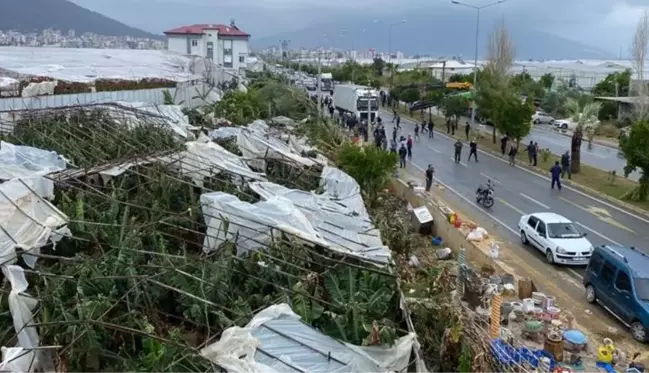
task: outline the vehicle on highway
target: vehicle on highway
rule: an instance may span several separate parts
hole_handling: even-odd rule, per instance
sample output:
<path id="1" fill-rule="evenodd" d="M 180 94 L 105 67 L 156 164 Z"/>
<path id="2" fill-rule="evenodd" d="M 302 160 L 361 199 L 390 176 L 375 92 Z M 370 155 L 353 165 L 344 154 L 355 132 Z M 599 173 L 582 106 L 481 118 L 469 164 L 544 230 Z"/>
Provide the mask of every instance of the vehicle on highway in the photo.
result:
<path id="1" fill-rule="evenodd" d="M 335 84 L 333 97 L 334 105 L 339 111 L 350 113 L 361 119 L 369 119 L 373 123 L 379 109 L 379 95 L 377 91 L 369 87 L 351 84 Z"/>
<path id="2" fill-rule="evenodd" d="M 553 124 L 555 120 L 553 117 L 546 113 L 542 111 L 536 111 L 532 116 L 532 120 L 534 124 L 538 125 L 539 124 L 546 124 L 551 125 Z"/>
<path id="3" fill-rule="evenodd" d="M 333 77 L 331 73 L 322 73 L 316 78 L 319 80 L 320 86 L 321 91 L 330 91 L 334 89 L 334 81 Z"/>
<path id="4" fill-rule="evenodd" d="M 491 208 L 494 203 L 494 196 L 493 198 L 494 190 L 490 180 L 487 180 L 487 185 L 481 185 L 477 188 L 476 193 L 476 203 L 483 206 L 485 208 Z"/>
<path id="5" fill-rule="evenodd" d="M 576 128 L 577 124 L 569 119 L 561 119 L 553 121 L 553 124 L 556 128 L 564 130 L 573 130 Z"/>
<path id="6" fill-rule="evenodd" d="M 551 264 L 578 265 L 586 266 L 593 252 L 593 246 L 586 237 L 588 233 L 582 233 L 572 221 L 558 214 L 549 212 L 540 212 L 531 214 L 523 215 L 518 222 L 518 227 L 522 243 L 526 245 L 531 245 L 544 253 L 547 262 Z"/>
<path id="7" fill-rule="evenodd" d="M 598 302 L 608 311 L 630 328 L 631 333 L 634 339 L 640 342 L 649 342 L 649 256 L 633 247 L 627 247 L 603 245 L 595 248 L 583 278 L 583 283 L 585 287 L 586 299 L 589 303 Z"/>

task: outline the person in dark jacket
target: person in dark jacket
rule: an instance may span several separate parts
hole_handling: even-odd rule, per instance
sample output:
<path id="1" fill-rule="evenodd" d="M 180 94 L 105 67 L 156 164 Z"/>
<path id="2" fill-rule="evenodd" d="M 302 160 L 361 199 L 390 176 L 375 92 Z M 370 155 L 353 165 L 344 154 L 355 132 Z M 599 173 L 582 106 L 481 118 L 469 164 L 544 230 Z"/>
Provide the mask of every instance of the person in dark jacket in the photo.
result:
<path id="1" fill-rule="evenodd" d="M 430 163 L 425 171 L 425 182 L 426 180 L 425 189 L 426 191 L 430 191 L 430 189 L 432 185 L 434 177 L 434 169 Z"/>
<path id="2" fill-rule="evenodd" d="M 399 155 L 400 163 L 400 168 L 405 168 L 406 166 L 406 162 L 407 150 L 404 144 L 402 144 L 398 151 Z"/>
<path id="3" fill-rule="evenodd" d="M 469 145 L 470 147 L 470 151 L 468 159 L 469 162 L 472 156 L 473 156 L 476 163 L 478 162 L 477 155 L 477 143 L 476 139 L 472 139 Z"/>
<path id="4" fill-rule="evenodd" d="M 407 153 L 408 158 L 411 159 L 412 159 L 412 155 L 413 139 L 409 134 L 408 137 L 406 141 Z"/>
<path id="5" fill-rule="evenodd" d="M 555 185 L 557 186 L 560 191 L 562 187 L 560 179 L 562 171 L 562 169 L 560 165 L 559 166 L 559 161 L 556 161 L 554 166 L 550 169 L 551 175 L 551 189 L 554 189 Z"/>
<path id="6" fill-rule="evenodd" d="M 430 138 L 434 138 L 434 123 L 432 119 L 431 118 L 428 122 L 428 137 Z"/>
<path id="7" fill-rule="evenodd" d="M 536 141 L 534 144 L 532 156 L 533 166 L 536 167 L 537 165 L 538 154 L 540 149 L 538 144 Z"/>
<path id="8" fill-rule="evenodd" d="M 465 135 L 468 142 L 469 139 L 469 135 L 471 130 L 471 126 L 469 122 L 467 121 L 465 125 Z"/>
<path id="9" fill-rule="evenodd" d="M 568 179 L 571 179 L 570 160 L 570 158 L 569 151 L 567 151 L 562 155 L 561 160 L 561 165 L 562 167 L 561 178 L 563 178 L 567 172 L 568 176 Z"/>
<path id="10" fill-rule="evenodd" d="M 401 129 L 400 125 L 401 119 L 400 115 L 398 113 L 396 116 L 396 127 L 399 129 Z"/>
<path id="11" fill-rule="evenodd" d="M 533 163 L 533 159 L 534 145 L 533 141 L 530 141 L 529 144 L 526 149 L 528 154 L 529 165 L 532 165 Z"/>
<path id="12" fill-rule="evenodd" d="M 454 157 L 455 163 L 460 163 L 461 154 L 462 146 L 463 146 L 462 142 L 458 139 L 455 143 L 454 146 Z"/>
<path id="13" fill-rule="evenodd" d="M 500 140 L 501 144 L 501 151 L 502 155 L 505 155 L 506 153 L 507 144 L 508 140 L 508 136 L 507 135 L 503 135 Z"/>

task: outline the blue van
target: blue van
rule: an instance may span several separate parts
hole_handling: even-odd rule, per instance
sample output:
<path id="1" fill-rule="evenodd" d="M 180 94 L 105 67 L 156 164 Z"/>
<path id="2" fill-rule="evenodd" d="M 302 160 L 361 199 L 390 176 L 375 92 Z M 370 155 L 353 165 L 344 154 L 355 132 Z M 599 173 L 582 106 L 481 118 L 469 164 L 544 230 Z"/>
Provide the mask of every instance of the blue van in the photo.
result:
<path id="1" fill-rule="evenodd" d="M 636 248 L 605 245 L 595 247 L 583 278 L 583 283 L 586 289 L 586 298 L 589 303 L 597 302 L 630 328 L 633 338 L 641 342 L 649 342 L 649 256 Z"/>

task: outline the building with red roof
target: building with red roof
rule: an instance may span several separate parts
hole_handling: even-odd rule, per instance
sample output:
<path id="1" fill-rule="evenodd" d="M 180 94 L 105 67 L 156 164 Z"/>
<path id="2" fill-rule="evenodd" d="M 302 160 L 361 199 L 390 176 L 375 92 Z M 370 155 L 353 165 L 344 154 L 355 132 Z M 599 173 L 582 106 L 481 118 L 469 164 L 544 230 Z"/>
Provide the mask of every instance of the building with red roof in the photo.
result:
<path id="1" fill-rule="evenodd" d="M 233 20 L 230 25 L 218 24 L 197 24 L 178 27 L 164 32 L 167 38 L 167 46 L 168 50 L 182 54 L 198 56 L 213 60 L 216 64 L 228 68 L 240 69 L 246 67 L 246 61 L 249 54 L 249 41 L 250 35 L 237 27 Z"/>

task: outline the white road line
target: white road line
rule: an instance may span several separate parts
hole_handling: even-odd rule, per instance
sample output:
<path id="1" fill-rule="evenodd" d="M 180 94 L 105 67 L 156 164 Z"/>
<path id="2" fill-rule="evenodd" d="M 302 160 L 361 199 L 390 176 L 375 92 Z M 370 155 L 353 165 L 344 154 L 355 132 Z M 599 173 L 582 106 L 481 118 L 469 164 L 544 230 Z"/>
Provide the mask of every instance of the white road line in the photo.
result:
<path id="1" fill-rule="evenodd" d="M 509 231 L 516 236 L 520 237 L 520 232 L 517 230 L 512 228 L 496 217 L 476 204 L 472 201 L 455 190 L 451 188 L 440 180 L 434 176 L 434 180 L 435 180 L 446 189 L 450 191 L 462 199 L 470 205 L 474 207 L 486 215 L 497 223 L 501 226 Z M 573 274 L 579 279 L 584 278 L 578 273 L 570 268 L 565 268 Z M 423 172 L 425 170 L 413 163 L 412 164 L 413 166 Z"/>
<path id="2" fill-rule="evenodd" d="M 486 174 L 481 172 L 480 175 L 488 179 L 497 184 L 502 185 L 502 182 L 501 182 Z"/>
<path id="3" fill-rule="evenodd" d="M 590 228 L 587 226 L 578 222 L 576 222 L 574 223 L 590 231 L 600 237 L 618 246 L 624 246 L 619 243 L 605 236 L 591 228 Z"/>
<path id="4" fill-rule="evenodd" d="M 429 145 L 427 145 L 427 147 L 437 153 L 441 153 L 441 151 L 436 149 Z"/>
<path id="5" fill-rule="evenodd" d="M 459 162 L 459 164 L 465 167 L 468 167 L 467 164 L 463 163 L 464 162 Z M 451 160 L 455 161 L 454 157 L 450 157 Z"/>
<path id="6" fill-rule="evenodd" d="M 572 273 L 575 276 L 580 279 L 584 279 L 582 278 L 584 277 L 573 269 L 571 268 L 566 268 L 567 271 Z"/>
<path id="7" fill-rule="evenodd" d="M 550 207 L 542 203 L 531 197 L 526 195 L 527 194 L 520 193 L 521 196 L 527 199 L 532 202 L 533 202 L 542 207 L 549 210 L 550 208 Z"/>

